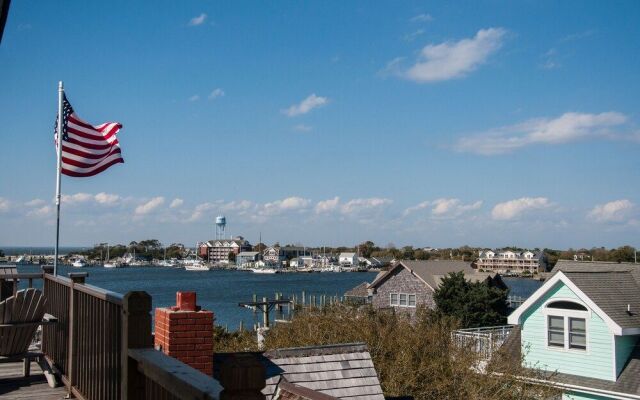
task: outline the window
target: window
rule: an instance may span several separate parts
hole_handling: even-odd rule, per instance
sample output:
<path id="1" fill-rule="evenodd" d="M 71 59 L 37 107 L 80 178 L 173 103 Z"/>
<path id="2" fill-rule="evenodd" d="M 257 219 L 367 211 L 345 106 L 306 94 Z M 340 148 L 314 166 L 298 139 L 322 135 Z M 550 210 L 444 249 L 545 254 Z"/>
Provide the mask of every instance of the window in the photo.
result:
<path id="1" fill-rule="evenodd" d="M 549 346 L 564 347 L 564 317 L 560 316 L 548 316 L 548 342 Z"/>
<path id="2" fill-rule="evenodd" d="M 587 311 L 587 308 L 580 304 L 570 301 L 557 301 L 550 303 L 545 307 L 550 308 L 559 309 L 572 310 Z"/>
<path id="3" fill-rule="evenodd" d="M 586 348 L 586 320 L 581 318 L 575 318 L 569 317 L 569 348 L 585 350 Z"/>
<path id="4" fill-rule="evenodd" d="M 409 307 L 416 308 L 416 294 L 394 293 L 390 293 L 390 305 L 393 306 L 405 307 Z"/>

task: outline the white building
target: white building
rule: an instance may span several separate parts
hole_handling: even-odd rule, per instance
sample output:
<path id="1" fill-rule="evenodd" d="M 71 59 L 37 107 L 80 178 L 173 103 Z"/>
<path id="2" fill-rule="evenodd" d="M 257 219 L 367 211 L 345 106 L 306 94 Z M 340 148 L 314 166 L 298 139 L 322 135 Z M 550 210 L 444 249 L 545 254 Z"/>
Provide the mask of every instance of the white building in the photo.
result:
<path id="1" fill-rule="evenodd" d="M 479 257 L 476 261 L 476 265 L 479 270 L 494 271 L 502 274 L 509 273 L 515 273 L 519 274 L 526 273 L 532 274 L 546 271 L 546 261 L 542 252 L 538 251 L 534 252 L 530 251 L 518 252 L 510 250 L 499 251 L 487 250 L 479 251 Z"/>
<path id="2" fill-rule="evenodd" d="M 340 253 L 339 258 L 339 264 L 343 266 L 358 266 L 359 264 L 359 258 L 357 254 L 352 252 L 346 253 L 348 252 L 343 252 L 345 253 Z"/>

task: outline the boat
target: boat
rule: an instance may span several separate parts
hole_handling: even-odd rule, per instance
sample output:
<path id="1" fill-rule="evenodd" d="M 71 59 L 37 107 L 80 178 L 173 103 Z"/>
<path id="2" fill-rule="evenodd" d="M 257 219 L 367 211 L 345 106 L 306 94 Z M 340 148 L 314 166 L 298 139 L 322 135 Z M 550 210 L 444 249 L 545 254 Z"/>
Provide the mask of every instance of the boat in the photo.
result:
<path id="1" fill-rule="evenodd" d="M 272 274 L 279 273 L 279 271 L 273 268 L 254 268 L 250 269 L 253 273 L 264 274 Z"/>
<path id="2" fill-rule="evenodd" d="M 77 259 L 72 263 L 72 267 L 79 268 L 87 267 L 88 265 L 84 259 L 80 258 L 78 259 Z"/>
<path id="3" fill-rule="evenodd" d="M 188 260 L 188 261 L 184 263 L 184 269 L 188 271 L 208 271 L 212 268 L 210 266 L 206 264 L 199 260 Z"/>
<path id="4" fill-rule="evenodd" d="M 30 265 L 33 263 L 29 260 L 28 260 L 26 255 L 22 255 L 18 257 L 13 264 L 18 265 Z"/>
<path id="5" fill-rule="evenodd" d="M 108 268 L 110 269 L 117 268 L 121 268 L 126 266 L 127 265 L 117 262 L 113 262 L 109 260 L 109 247 L 107 243 L 107 253 L 105 261 L 103 265 L 104 268 Z"/>

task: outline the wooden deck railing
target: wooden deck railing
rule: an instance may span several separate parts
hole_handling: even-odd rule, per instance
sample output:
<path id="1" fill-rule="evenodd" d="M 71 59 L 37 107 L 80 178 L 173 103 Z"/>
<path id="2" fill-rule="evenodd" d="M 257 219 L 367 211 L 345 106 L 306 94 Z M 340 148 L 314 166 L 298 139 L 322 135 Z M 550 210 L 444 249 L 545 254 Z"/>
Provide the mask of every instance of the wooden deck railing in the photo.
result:
<path id="1" fill-rule="evenodd" d="M 69 278 L 50 275 L 50 268 L 46 265 L 40 274 L 0 274 L 0 285 L 11 282 L 16 292 L 19 279 L 28 279 L 30 288 L 34 279 L 41 279 L 44 293 L 47 299 L 46 312 L 58 318 L 58 323 L 44 327 L 42 338 L 42 350 L 48 362 L 58 371 L 71 396 L 87 400 L 116 400 L 159 399 L 164 400 L 197 399 L 228 399 L 245 398 L 247 386 L 253 388 L 253 398 L 259 398 L 264 383 L 246 382 L 246 370 L 240 378 L 234 376 L 230 378 L 224 388 L 218 381 L 154 349 L 151 331 L 151 297 L 145 292 L 130 292 L 123 296 L 85 283 L 86 273 L 69 274 Z M 252 367 L 259 372 L 263 366 Z"/>
<path id="2" fill-rule="evenodd" d="M 468 348 L 476 353 L 482 360 L 489 360 L 493 354 L 504 342 L 513 329 L 513 325 L 500 326 L 477 328 L 460 329 L 452 332 L 452 341 L 458 346 Z"/>

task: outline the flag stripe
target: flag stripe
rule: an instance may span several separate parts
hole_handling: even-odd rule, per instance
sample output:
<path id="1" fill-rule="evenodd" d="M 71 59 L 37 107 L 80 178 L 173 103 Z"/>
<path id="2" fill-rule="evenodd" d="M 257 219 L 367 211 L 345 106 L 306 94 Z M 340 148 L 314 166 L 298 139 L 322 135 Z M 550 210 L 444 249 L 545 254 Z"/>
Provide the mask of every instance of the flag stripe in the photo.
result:
<path id="1" fill-rule="evenodd" d="M 116 135 L 122 127 L 120 123 L 112 122 L 105 123 L 95 126 L 88 124 L 77 116 L 65 96 L 64 100 L 63 117 L 61 172 L 67 176 L 80 177 L 87 177 L 95 175 L 115 164 L 124 162 Z M 56 131 L 55 137 L 56 148 L 58 144 Z"/>
<path id="2" fill-rule="evenodd" d="M 93 176 L 105 170 L 111 166 L 120 163 L 124 163 L 124 160 L 122 158 L 118 158 L 112 160 L 107 163 L 102 165 L 99 167 L 94 169 L 89 172 L 77 172 L 76 170 L 68 169 L 63 169 L 63 173 L 68 176 L 77 177 L 88 177 Z"/>

